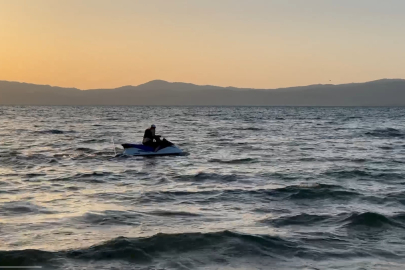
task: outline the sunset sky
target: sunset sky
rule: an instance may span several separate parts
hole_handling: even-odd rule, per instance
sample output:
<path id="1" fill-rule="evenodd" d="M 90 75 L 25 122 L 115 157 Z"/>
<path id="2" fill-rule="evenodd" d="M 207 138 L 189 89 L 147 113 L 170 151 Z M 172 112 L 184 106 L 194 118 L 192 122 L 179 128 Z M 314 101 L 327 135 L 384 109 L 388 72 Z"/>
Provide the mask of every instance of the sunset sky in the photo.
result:
<path id="1" fill-rule="evenodd" d="M 126 85 L 135 85 L 156 79 L 171 81 L 224 86 L 271 88 L 324 83 L 341 83 L 360 82 L 386 78 L 405 78 L 405 0 L 203 0 L 150 0 L 146 1 L 124 0 L 0 0 L 0 80 L 17 81 L 85 89 L 94 88 L 111 88 Z"/>

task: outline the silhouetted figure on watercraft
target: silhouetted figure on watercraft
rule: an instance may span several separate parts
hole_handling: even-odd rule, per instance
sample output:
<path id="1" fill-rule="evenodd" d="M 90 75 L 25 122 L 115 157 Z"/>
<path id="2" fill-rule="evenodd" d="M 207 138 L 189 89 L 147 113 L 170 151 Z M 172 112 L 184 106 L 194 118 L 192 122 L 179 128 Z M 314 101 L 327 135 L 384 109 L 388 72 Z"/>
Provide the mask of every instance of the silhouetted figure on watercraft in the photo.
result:
<path id="1" fill-rule="evenodd" d="M 156 128 L 156 126 L 155 125 L 151 125 L 151 127 L 145 130 L 145 131 L 142 143 L 143 145 L 148 146 L 154 148 L 155 152 L 166 147 L 173 145 L 173 144 L 165 139 L 161 140 L 160 138 L 161 136 L 155 134 Z"/>
<path id="2" fill-rule="evenodd" d="M 152 147 L 156 150 L 160 146 L 161 142 L 160 136 L 159 135 L 155 135 L 156 127 L 155 125 L 151 125 L 151 127 L 145 130 L 145 131 L 142 143 L 143 145 Z"/>

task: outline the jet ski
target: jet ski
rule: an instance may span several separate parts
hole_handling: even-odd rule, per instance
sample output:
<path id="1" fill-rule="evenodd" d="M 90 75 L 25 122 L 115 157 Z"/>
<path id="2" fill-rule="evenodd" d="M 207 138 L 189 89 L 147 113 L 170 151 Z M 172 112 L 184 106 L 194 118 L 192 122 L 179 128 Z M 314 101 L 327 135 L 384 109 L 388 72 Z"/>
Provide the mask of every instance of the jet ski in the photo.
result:
<path id="1" fill-rule="evenodd" d="M 158 149 L 154 149 L 153 147 L 142 145 L 144 144 L 122 144 L 122 145 L 124 149 L 123 155 L 139 156 L 154 156 L 175 155 L 180 155 L 184 152 L 172 143 L 164 139 L 161 145 Z"/>

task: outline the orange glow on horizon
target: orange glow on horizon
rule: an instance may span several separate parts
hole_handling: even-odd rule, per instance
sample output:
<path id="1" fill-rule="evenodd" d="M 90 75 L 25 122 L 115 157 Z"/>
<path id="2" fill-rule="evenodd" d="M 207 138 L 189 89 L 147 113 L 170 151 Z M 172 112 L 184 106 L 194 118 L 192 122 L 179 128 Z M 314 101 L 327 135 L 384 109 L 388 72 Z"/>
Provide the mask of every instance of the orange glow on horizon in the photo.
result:
<path id="1" fill-rule="evenodd" d="M 207 1 L 195 2 L 173 1 L 140 2 L 125 0 L 118 1 L 98 0 L 79 1 L 25 0 L 8 1 L 0 0 L 0 80 L 17 81 L 83 89 L 119 87 L 125 85 L 136 85 L 157 79 L 170 81 L 227 86 L 261 88 L 273 88 L 324 83 L 340 83 L 361 82 L 384 78 L 405 78 L 405 58 L 402 49 L 405 45 L 405 38 L 398 34 L 405 21 L 403 14 L 380 14 L 381 19 L 389 16 L 390 20 L 383 25 L 377 21 L 372 21 L 374 14 L 362 11 L 355 20 L 350 17 L 353 7 L 335 3 L 321 4 L 314 0 L 307 2 L 306 6 L 311 6 L 311 1 L 318 4 L 306 10 L 302 3 L 289 4 L 282 1 L 254 1 L 249 4 L 243 1 Z M 336 13 L 328 13 L 334 5 Z M 377 8 L 378 4 L 374 3 L 370 8 Z"/>

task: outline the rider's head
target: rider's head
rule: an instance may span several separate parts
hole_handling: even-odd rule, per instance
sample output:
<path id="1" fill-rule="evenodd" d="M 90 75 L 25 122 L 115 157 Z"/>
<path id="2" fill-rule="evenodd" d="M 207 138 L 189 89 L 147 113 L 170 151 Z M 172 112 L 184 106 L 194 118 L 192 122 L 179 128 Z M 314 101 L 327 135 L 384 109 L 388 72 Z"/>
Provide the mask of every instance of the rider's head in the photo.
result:
<path id="1" fill-rule="evenodd" d="M 156 129 L 156 127 L 153 123 L 151 126 L 151 129 Z"/>

